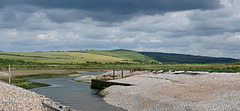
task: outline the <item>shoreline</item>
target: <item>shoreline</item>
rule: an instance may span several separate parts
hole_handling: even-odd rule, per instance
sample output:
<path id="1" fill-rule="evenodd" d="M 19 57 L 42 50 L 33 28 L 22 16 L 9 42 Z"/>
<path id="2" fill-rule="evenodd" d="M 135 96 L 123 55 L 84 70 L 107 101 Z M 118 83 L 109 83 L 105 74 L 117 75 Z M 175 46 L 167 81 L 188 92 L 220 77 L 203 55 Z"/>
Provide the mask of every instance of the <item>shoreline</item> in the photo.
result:
<path id="1" fill-rule="evenodd" d="M 63 103 L 72 107 L 73 109 L 78 110 L 89 111 L 87 110 L 95 111 L 93 110 L 106 111 L 110 111 L 110 110 L 114 111 L 118 110 L 121 111 L 125 111 L 123 110 L 115 107 L 106 103 L 100 95 L 98 95 L 98 91 L 94 89 L 90 89 L 90 84 L 79 82 L 72 81 L 72 79 L 75 77 L 69 77 L 65 78 L 61 78 L 43 79 L 36 79 L 31 81 L 33 81 L 42 83 L 43 82 L 44 83 L 56 85 L 56 86 L 45 88 L 38 88 L 30 90 L 44 95 L 50 98 L 55 101 L 61 101 L 61 103 Z"/>
<path id="2" fill-rule="evenodd" d="M 56 102 L 44 96 L 28 90 L 12 85 L 5 83 L 0 81 L 0 90 L 1 88 L 0 95 L 0 110 L 20 110 L 39 111 L 48 111 L 49 109 L 61 111 L 74 111 L 74 109 L 71 109 L 70 106 L 65 106 L 58 102 Z"/>
<path id="3" fill-rule="evenodd" d="M 215 73 L 197 72 L 197 75 L 192 75 L 187 73 L 181 72 L 181 74 L 168 73 L 154 74 L 150 72 L 146 72 L 141 74 L 136 75 L 126 78 L 114 80 L 108 80 L 114 82 L 126 83 L 131 84 L 137 84 L 134 86 L 111 86 L 103 90 L 101 93 L 105 95 L 104 99 L 108 104 L 125 109 L 126 110 L 132 111 L 141 110 L 139 111 L 148 110 L 178 110 L 182 111 L 187 110 L 217 110 L 221 111 L 226 110 L 240 110 L 239 106 L 240 102 L 240 73 Z"/>

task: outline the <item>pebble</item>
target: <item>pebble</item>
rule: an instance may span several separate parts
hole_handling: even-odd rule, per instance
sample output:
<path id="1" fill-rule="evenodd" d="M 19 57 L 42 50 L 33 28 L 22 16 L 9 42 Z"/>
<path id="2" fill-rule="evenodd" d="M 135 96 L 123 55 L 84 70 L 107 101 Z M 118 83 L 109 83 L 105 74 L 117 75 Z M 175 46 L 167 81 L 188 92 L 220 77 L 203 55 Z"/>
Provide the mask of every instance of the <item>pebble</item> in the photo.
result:
<path id="1" fill-rule="evenodd" d="M 112 80 L 109 81 L 115 82 L 135 84 L 135 86 L 112 86 L 103 90 L 109 92 L 105 97 L 104 100 L 108 103 L 115 106 L 123 108 L 130 111 L 177 111 L 192 111 L 190 110 L 203 111 L 207 110 L 210 111 L 240 111 L 240 73 L 203 73 L 198 75 L 178 74 L 169 73 L 157 74 L 153 74 L 150 72 L 146 72 L 142 74 L 122 79 Z"/>
<path id="2" fill-rule="evenodd" d="M 51 100 L 52 99 L 47 98 L 44 96 L 28 90 L 12 85 L 5 83 L 0 81 L 0 111 L 47 111 L 46 105 L 48 105 L 55 108 L 59 108 L 60 106 L 64 109 L 60 109 L 59 111 L 71 111 L 70 107 L 66 106 L 64 106 L 58 103 Z M 43 105 L 44 102 L 45 105 Z"/>

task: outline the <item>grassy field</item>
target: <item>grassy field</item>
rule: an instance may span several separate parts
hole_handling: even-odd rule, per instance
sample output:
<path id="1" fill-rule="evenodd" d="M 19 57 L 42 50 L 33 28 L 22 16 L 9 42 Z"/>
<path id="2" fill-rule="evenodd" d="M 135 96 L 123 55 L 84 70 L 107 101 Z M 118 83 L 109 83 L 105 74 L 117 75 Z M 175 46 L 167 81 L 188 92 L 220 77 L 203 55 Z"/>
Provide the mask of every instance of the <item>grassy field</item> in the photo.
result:
<path id="1" fill-rule="evenodd" d="M 175 71 L 179 70 L 184 71 L 199 71 L 216 72 L 229 72 L 231 73 L 240 72 L 240 64 L 167 64 L 165 65 L 160 65 L 156 67 L 152 67 L 148 68 L 145 69 L 154 70 L 163 70 L 167 71 L 170 70 Z"/>
<path id="2" fill-rule="evenodd" d="M 73 68 L 92 69 L 94 67 L 106 69 L 116 68 L 129 67 L 129 65 L 137 65 L 138 68 L 140 65 L 144 67 L 150 65 L 154 65 L 158 63 L 157 61 L 134 51 L 126 50 L 98 50 L 94 51 L 81 51 L 59 52 L 61 51 L 55 52 L 0 52 L 0 71 L 2 69 L 1 68 L 6 69 L 8 68 L 8 64 L 11 64 L 13 68 L 21 69 L 19 68 L 34 69 L 45 68 L 64 69 L 68 68 L 73 69 Z"/>
<path id="3" fill-rule="evenodd" d="M 23 75 L 13 76 L 11 79 L 11 84 L 12 84 L 16 86 L 23 87 L 21 88 L 29 89 L 41 87 L 46 87 L 51 85 L 39 83 L 29 81 L 29 79 L 36 79 L 51 78 L 63 77 L 67 77 L 72 74 L 35 74 L 33 75 Z M 0 78 L 1 81 L 8 82 L 8 78 Z"/>
<path id="4" fill-rule="evenodd" d="M 141 54 L 134 51 L 128 50 L 119 49 L 117 50 L 99 50 L 83 51 L 79 51 L 82 52 L 94 54 L 97 54 L 102 55 L 115 57 L 124 58 L 128 60 L 130 59 L 131 60 L 139 62 L 157 62 L 157 61 L 147 56 Z"/>
<path id="5" fill-rule="evenodd" d="M 55 70 L 51 69 L 53 70 L 11 70 L 11 74 L 15 76 L 19 76 L 32 75 L 39 75 L 42 74 L 40 75 L 49 74 L 55 74 L 53 75 L 58 74 L 71 74 L 76 73 L 76 70 Z M 1 71 L 7 73 L 9 72 L 7 71 Z"/>
<path id="6" fill-rule="evenodd" d="M 125 62 L 129 61 L 129 59 L 102 55 L 88 53 L 74 52 L 0 52 L 0 59 L 20 60 L 22 60 L 28 62 L 46 63 L 50 63 L 69 64 L 79 64 L 89 62 L 98 62 L 102 63 L 115 62 Z"/>
<path id="7" fill-rule="evenodd" d="M 99 69 L 97 70 L 105 69 L 103 70 L 112 69 L 153 69 L 180 70 L 224 70 L 229 71 L 231 70 L 238 71 L 238 66 L 240 63 L 231 63 L 231 65 L 227 65 L 226 63 L 212 64 L 189 64 L 169 63 L 157 64 L 159 62 L 147 56 L 141 54 L 134 51 L 121 49 L 116 50 L 97 50 L 85 51 L 55 52 L 0 52 L 0 70 L 5 71 L 7 70 L 9 64 L 11 64 L 12 68 L 23 70 L 36 69 L 45 69 L 49 70 L 54 69 L 66 69 L 70 70 L 75 69 L 88 70 Z"/>

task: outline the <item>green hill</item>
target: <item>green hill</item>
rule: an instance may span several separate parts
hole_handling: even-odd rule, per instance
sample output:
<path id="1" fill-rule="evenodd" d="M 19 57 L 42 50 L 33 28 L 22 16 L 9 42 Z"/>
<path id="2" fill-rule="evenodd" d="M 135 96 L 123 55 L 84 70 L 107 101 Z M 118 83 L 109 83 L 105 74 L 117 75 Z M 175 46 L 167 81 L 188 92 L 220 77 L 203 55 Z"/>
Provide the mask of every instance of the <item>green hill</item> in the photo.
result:
<path id="1" fill-rule="evenodd" d="M 87 53 L 75 52 L 0 52 L 0 59 L 7 60 L 18 60 L 28 62 L 44 63 L 48 63 L 69 64 L 74 64 L 90 62 L 108 63 L 109 62 L 123 62 L 130 61 L 130 60 L 123 58 L 109 56 L 96 54 Z"/>
<path id="2" fill-rule="evenodd" d="M 158 52 L 137 52 L 144 55 L 145 55 L 154 59 L 160 62 L 168 62 L 185 63 L 233 63 L 239 61 L 239 59 L 227 58 L 208 57 L 206 56 L 198 56 L 183 54 L 164 53 Z"/>
<path id="3" fill-rule="evenodd" d="M 83 51 L 79 51 L 82 52 L 94 54 L 97 54 L 102 55 L 115 57 L 129 59 L 135 62 L 157 62 L 157 61 L 149 57 L 136 52 L 136 51 L 121 49 L 118 49 L 114 50 L 99 50 Z"/>
<path id="4" fill-rule="evenodd" d="M 4 65 L 5 66 L 10 63 L 11 64 L 26 65 L 30 64 L 31 65 L 46 65 L 53 66 L 57 64 L 58 65 L 77 65 L 82 64 L 80 65 L 93 64 L 112 64 L 133 63 L 139 63 L 162 62 L 167 62 L 188 63 L 232 63 L 238 61 L 238 59 L 226 58 L 207 57 L 205 56 L 197 56 L 181 54 L 162 53 L 158 52 L 138 52 L 130 50 L 118 49 L 116 50 L 100 50 L 82 51 L 56 52 L 0 52 L 0 65 Z"/>

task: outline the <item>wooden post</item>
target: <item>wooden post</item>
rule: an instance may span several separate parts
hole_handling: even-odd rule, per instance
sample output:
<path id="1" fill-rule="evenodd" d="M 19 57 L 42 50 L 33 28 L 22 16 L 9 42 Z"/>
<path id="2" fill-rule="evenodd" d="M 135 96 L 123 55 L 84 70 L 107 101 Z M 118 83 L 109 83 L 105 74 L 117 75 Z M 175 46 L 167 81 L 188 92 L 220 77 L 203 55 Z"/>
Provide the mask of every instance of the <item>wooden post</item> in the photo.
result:
<path id="1" fill-rule="evenodd" d="M 115 79 L 115 70 L 113 70 L 113 79 Z"/>
<path id="2" fill-rule="evenodd" d="M 122 69 L 122 78 L 124 78 L 123 71 Z"/>
<path id="3" fill-rule="evenodd" d="M 9 66 L 9 84 L 11 84 L 11 72 L 10 63 Z"/>

